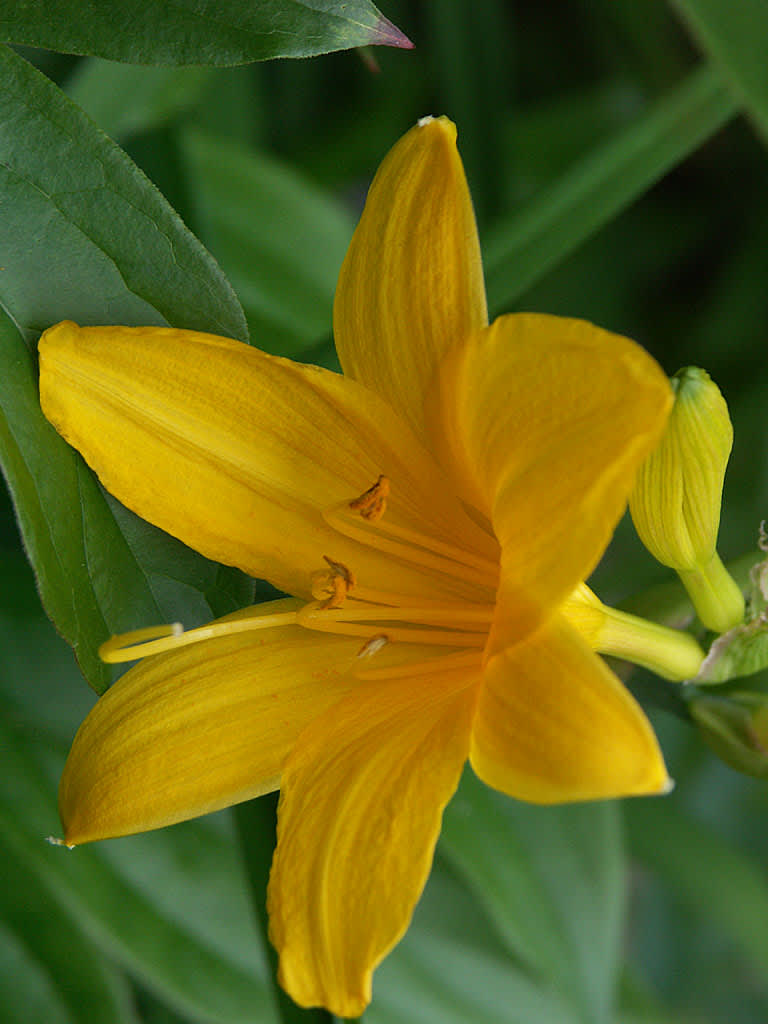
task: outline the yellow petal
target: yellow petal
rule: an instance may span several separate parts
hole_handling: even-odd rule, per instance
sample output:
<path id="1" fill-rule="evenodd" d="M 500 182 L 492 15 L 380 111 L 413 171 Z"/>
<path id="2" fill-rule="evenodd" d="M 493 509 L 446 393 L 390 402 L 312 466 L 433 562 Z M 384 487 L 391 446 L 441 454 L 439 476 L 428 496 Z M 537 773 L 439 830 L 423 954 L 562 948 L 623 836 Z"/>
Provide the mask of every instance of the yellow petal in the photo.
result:
<path id="1" fill-rule="evenodd" d="M 624 509 L 638 467 L 661 435 L 672 399 L 669 384 L 656 362 L 634 343 L 582 321 L 541 315 L 520 314 L 502 317 L 454 349 L 442 364 L 439 384 L 429 401 L 432 433 L 444 465 L 452 465 L 463 496 L 491 520 L 502 549 L 503 605 L 516 618 L 518 637 L 539 626 L 563 598 L 592 571 L 603 552 Z"/>
<path id="2" fill-rule="evenodd" d="M 371 999 L 371 972 L 403 934 L 428 875 L 444 807 L 456 788 L 467 753 L 475 688 L 464 675 L 455 672 L 361 686 L 305 731 L 285 766 L 278 815 L 278 841 L 269 889 L 270 936 L 280 955 L 279 981 L 300 1006 L 322 1005 L 342 1017 L 358 1017 Z"/>
<path id="3" fill-rule="evenodd" d="M 61 780 L 60 809 L 67 843 L 74 844 L 152 829 L 203 814 L 277 788 L 284 761 L 299 733 L 311 719 L 323 713 L 353 685 L 348 672 L 361 641 L 307 631 L 297 626 L 282 627 L 216 638 L 145 660 L 127 672 L 96 704 L 77 733 Z M 234 618 L 293 609 L 300 603 L 288 599 L 241 612 Z"/>
<path id="4" fill-rule="evenodd" d="M 472 734 L 471 763 L 478 776 L 489 785 L 519 799 L 542 804 L 663 792 L 668 788 L 668 778 L 654 733 L 635 699 L 571 626 L 557 614 L 547 625 L 518 644 L 503 649 L 488 659 Z"/>
<path id="5" fill-rule="evenodd" d="M 384 160 L 370 188 L 365 209 L 342 267 L 334 307 L 334 330 L 337 350 L 344 372 L 378 391 L 422 434 L 422 401 L 426 388 L 444 352 L 471 331 L 488 323 L 479 243 L 472 204 L 456 143 L 456 127 L 446 118 L 424 118 L 399 141 Z"/>
<path id="6" fill-rule="evenodd" d="M 293 594 L 309 596 L 311 574 L 324 566 L 324 554 L 347 565 L 362 583 L 377 586 L 387 576 L 389 589 L 424 594 L 440 588 L 431 575 L 403 565 L 332 530 L 321 517 L 323 509 L 355 499 L 384 473 L 392 480 L 387 522 L 401 523 L 466 546 L 463 530 L 473 528 L 445 486 L 441 473 L 401 420 L 374 393 L 337 374 L 269 356 L 241 343 L 200 333 L 159 328 L 81 327 L 65 322 L 45 332 L 40 343 L 42 409 L 58 431 L 84 455 L 107 489 L 132 510 L 213 560 L 236 566 Z"/>

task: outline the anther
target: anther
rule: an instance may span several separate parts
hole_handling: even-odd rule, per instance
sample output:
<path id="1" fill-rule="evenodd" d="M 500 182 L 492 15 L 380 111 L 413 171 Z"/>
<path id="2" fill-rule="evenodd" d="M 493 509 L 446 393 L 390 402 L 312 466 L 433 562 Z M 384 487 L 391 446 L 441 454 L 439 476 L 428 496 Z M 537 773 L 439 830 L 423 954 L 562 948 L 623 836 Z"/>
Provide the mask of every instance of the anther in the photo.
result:
<path id="1" fill-rule="evenodd" d="M 383 473 L 374 484 L 360 496 L 349 503 L 348 508 L 353 511 L 359 512 L 362 517 L 368 521 L 375 522 L 382 517 L 386 509 L 386 504 L 390 491 L 390 481 Z"/>
<path id="2" fill-rule="evenodd" d="M 390 637 L 386 634 L 382 633 L 374 636 L 367 640 L 360 649 L 357 654 L 358 659 L 370 657 L 374 655 L 390 642 Z"/>
<path id="3" fill-rule="evenodd" d="M 311 581 L 311 592 L 314 599 L 321 602 L 320 607 L 324 609 L 338 608 L 342 606 L 347 595 L 356 586 L 356 578 L 350 569 L 345 565 L 326 556 L 322 556 L 330 568 L 326 570 L 320 570 L 312 574 Z"/>

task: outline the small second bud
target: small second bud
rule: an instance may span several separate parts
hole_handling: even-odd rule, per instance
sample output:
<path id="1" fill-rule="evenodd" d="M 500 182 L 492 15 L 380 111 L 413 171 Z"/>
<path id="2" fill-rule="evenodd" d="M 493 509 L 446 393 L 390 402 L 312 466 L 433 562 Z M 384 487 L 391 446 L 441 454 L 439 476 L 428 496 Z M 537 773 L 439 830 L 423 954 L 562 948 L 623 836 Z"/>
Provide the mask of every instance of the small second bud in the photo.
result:
<path id="1" fill-rule="evenodd" d="M 744 597 L 721 562 L 716 550 L 724 476 L 733 441 L 733 431 L 726 403 L 717 386 L 703 369 L 689 367 L 679 371 L 671 380 L 675 402 L 662 440 L 640 469 L 630 501 L 630 510 L 635 527 L 643 543 L 659 562 L 676 570 L 689 593 L 701 621 L 709 629 L 722 634 L 740 623 L 744 614 Z"/>

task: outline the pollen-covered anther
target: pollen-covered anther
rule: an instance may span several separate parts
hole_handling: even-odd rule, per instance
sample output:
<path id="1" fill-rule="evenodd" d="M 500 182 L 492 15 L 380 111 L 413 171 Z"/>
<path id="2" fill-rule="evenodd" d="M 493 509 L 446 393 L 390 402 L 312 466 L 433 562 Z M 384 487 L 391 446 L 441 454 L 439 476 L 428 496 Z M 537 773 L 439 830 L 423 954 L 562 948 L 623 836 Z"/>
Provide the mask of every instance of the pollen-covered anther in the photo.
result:
<path id="1" fill-rule="evenodd" d="M 390 491 L 390 483 L 388 478 L 382 474 L 373 485 L 357 498 L 349 503 L 349 509 L 360 514 L 365 520 L 373 522 L 379 520 L 383 515 L 386 509 L 386 504 Z"/>
<path id="2" fill-rule="evenodd" d="M 350 569 L 345 565 L 326 556 L 323 557 L 329 568 L 325 570 L 320 570 L 312 574 L 311 581 L 311 592 L 314 599 L 321 602 L 320 607 L 324 609 L 337 608 L 342 606 L 347 595 L 356 586 L 356 578 Z"/>
<path id="3" fill-rule="evenodd" d="M 385 646 L 391 642 L 390 637 L 386 634 L 382 633 L 374 636 L 367 640 L 360 649 L 357 654 L 358 659 L 368 658 L 376 654 Z"/>

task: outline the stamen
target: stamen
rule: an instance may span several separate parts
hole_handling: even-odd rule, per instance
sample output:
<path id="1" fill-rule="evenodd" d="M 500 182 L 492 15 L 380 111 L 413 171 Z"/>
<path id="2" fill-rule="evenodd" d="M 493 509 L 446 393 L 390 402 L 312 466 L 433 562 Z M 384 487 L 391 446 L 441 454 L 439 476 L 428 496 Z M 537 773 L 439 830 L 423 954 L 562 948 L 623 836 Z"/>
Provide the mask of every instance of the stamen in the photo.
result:
<path id="1" fill-rule="evenodd" d="M 329 526 L 351 539 L 409 562 L 453 576 L 457 576 L 457 565 L 461 566 L 460 575 L 463 579 L 487 587 L 495 587 L 498 576 L 498 566 L 494 563 L 477 557 L 436 539 L 387 523 L 377 522 L 375 529 L 368 529 L 347 514 L 347 506 L 338 506 L 321 513 Z M 387 535 L 400 537 L 408 542 L 402 543 L 390 539 Z"/>
<path id="2" fill-rule="evenodd" d="M 397 665 L 373 669 L 364 669 L 354 670 L 355 678 L 361 681 L 372 681 L 407 677 L 413 675 L 430 674 L 464 668 L 481 668 L 482 662 L 481 655 L 476 651 L 472 651 L 439 656 L 419 662 L 407 662 Z"/>
<path id="3" fill-rule="evenodd" d="M 315 600 L 322 601 L 320 608 L 336 608 L 341 607 L 349 591 L 356 587 L 356 578 L 349 568 L 341 562 L 335 561 L 327 556 L 323 556 L 330 570 L 320 570 L 312 574 L 311 581 L 311 592 Z"/>
<path id="4" fill-rule="evenodd" d="M 449 629 L 407 628 L 395 627 L 386 631 L 389 642 L 426 644 L 432 646 L 446 646 L 472 648 L 484 648 L 487 636 L 487 630 L 475 632 L 460 632 Z M 304 628 L 341 635 L 356 636 L 371 640 L 371 627 L 361 622 L 351 622 L 329 617 L 333 613 L 320 609 L 317 604 L 304 606 L 297 614 L 297 622 Z"/>
<path id="5" fill-rule="evenodd" d="M 413 595 L 380 590 L 365 586 L 358 586 L 352 599 L 385 606 L 401 607 L 408 607 L 414 600 Z M 434 610 L 444 609 L 453 610 L 459 607 L 464 607 L 468 605 L 447 602 L 443 600 L 432 600 L 418 596 L 418 606 Z M 492 605 L 471 605 L 475 607 L 485 607 L 492 611 Z"/>
<path id="6" fill-rule="evenodd" d="M 383 516 L 386 509 L 386 501 L 390 491 L 390 483 L 388 478 L 382 474 L 378 478 L 375 484 L 357 498 L 347 504 L 349 509 L 360 514 L 367 521 L 375 522 Z"/>
<path id="7" fill-rule="evenodd" d="M 465 625 L 478 624 L 482 633 L 486 634 L 493 617 L 493 607 L 466 603 L 454 605 L 387 607 L 366 605 L 362 602 L 354 602 L 338 609 L 328 609 L 321 605 L 313 603 L 306 605 L 297 612 L 297 620 L 300 625 L 305 625 L 307 620 L 321 614 L 323 621 L 336 622 L 404 621 L 414 625 L 427 624 L 444 625 L 450 629 L 453 622 Z"/>
<path id="8" fill-rule="evenodd" d="M 369 639 L 358 651 L 357 658 L 359 659 L 371 657 L 379 651 L 385 646 L 391 642 L 389 637 L 385 634 L 379 634 Z"/>
<path id="9" fill-rule="evenodd" d="M 218 622 L 186 631 L 178 623 L 136 630 L 112 637 L 99 647 L 99 656 L 105 663 L 119 663 L 136 660 L 217 637 L 293 624 L 297 623 L 297 612 L 291 611 Z"/>

